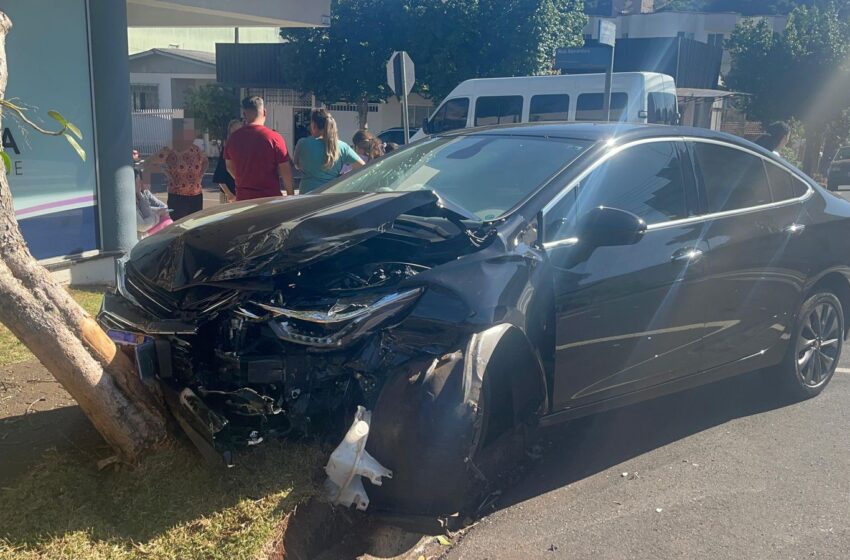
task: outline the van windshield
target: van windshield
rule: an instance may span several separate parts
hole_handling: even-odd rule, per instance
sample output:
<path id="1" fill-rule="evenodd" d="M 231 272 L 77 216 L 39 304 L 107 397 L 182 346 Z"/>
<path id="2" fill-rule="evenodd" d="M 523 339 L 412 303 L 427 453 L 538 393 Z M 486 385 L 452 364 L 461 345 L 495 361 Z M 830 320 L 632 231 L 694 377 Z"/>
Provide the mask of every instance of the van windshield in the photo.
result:
<path id="1" fill-rule="evenodd" d="M 513 208 L 538 189 L 563 168 L 576 159 L 591 143 L 581 140 L 531 137 L 501 136 L 488 134 L 429 139 L 376 160 L 366 167 L 325 187 L 321 192 L 380 192 L 430 190 L 442 198 L 462 208 L 482 221 L 496 219 Z"/>

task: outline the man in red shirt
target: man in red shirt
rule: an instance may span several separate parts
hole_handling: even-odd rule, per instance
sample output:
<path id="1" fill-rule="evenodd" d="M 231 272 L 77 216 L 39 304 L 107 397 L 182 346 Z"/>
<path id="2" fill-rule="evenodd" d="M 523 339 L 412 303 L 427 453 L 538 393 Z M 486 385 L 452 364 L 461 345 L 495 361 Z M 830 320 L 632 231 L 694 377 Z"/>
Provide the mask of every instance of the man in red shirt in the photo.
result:
<path id="1" fill-rule="evenodd" d="M 276 132 L 264 126 L 267 115 L 262 97 L 254 96 L 245 98 L 242 102 L 242 109 L 245 125 L 232 133 L 225 145 L 224 156 L 227 170 L 237 183 L 237 201 L 281 195 L 280 184 L 281 179 L 288 195 L 294 195 L 292 170 L 289 155 L 284 139 Z"/>

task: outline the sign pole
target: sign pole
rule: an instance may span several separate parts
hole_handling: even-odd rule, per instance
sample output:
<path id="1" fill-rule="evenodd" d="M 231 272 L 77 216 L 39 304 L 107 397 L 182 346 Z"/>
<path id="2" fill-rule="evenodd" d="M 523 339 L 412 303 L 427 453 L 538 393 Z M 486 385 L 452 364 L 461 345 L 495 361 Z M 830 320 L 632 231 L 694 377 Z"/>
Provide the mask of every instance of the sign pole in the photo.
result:
<path id="1" fill-rule="evenodd" d="M 405 56 L 403 54 L 398 57 L 401 59 L 401 66 L 400 70 L 402 90 L 403 94 L 402 99 L 402 118 L 404 133 L 404 138 L 405 144 L 409 143 L 410 136 L 409 121 L 408 98 L 408 86 L 407 81 Z"/>
<path id="2" fill-rule="evenodd" d="M 612 84 L 612 79 L 614 56 L 614 45 L 609 48 L 611 52 L 609 65 L 606 69 L 605 78 L 603 105 L 603 110 L 605 121 L 610 123 L 611 117 L 611 106 Z"/>

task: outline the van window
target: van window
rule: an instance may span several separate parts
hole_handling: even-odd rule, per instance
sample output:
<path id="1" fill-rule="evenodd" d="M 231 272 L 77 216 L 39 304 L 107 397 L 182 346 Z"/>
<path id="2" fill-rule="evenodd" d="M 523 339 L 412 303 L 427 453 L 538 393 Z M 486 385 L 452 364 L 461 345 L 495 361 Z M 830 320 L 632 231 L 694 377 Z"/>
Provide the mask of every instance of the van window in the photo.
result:
<path id="1" fill-rule="evenodd" d="M 570 100 L 569 95 L 563 94 L 551 94 L 547 95 L 536 95 L 531 98 L 529 114 L 529 122 L 560 121 L 564 121 L 568 120 L 569 105 Z"/>
<path id="2" fill-rule="evenodd" d="M 456 98 L 446 101 L 443 105 L 432 118 L 429 124 L 429 133 L 437 133 L 466 127 L 469 105 L 469 98 Z"/>
<path id="3" fill-rule="evenodd" d="M 601 93 L 585 93 L 578 96 L 576 107 L 576 121 L 602 121 L 605 117 L 603 113 L 603 99 L 604 95 Z M 613 92 L 611 98 L 611 120 L 616 121 L 620 121 L 625 112 L 628 102 L 628 95 L 623 92 Z"/>
<path id="4" fill-rule="evenodd" d="M 477 98 L 475 112 L 475 126 L 482 126 L 517 123 L 521 122 L 523 96 L 490 96 Z"/>
<path id="5" fill-rule="evenodd" d="M 676 97 L 673 93 L 655 92 L 650 92 L 648 95 L 648 108 L 647 123 L 675 124 L 676 119 Z"/>

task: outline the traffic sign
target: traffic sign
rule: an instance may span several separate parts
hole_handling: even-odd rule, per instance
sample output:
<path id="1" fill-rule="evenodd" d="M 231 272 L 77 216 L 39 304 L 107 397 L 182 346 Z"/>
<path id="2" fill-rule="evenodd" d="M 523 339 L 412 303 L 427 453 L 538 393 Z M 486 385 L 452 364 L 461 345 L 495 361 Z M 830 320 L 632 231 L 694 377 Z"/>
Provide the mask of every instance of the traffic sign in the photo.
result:
<path id="1" fill-rule="evenodd" d="M 395 51 L 387 64 L 387 81 L 389 86 L 396 95 L 401 96 L 410 93 L 415 82 L 415 74 L 413 61 L 405 51 Z"/>
<path id="2" fill-rule="evenodd" d="M 408 96 L 415 82 L 415 78 L 414 63 L 405 51 L 395 51 L 387 64 L 387 83 L 395 94 L 402 97 L 402 119 L 405 143 L 409 142 L 409 129 Z"/>
<path id="3" fill-rule="evenodd" d="M 616 25 L 613 21 L 601 19 L 598 22 L 598 40 L 599 44 L 606 45 L 614 47 L 616 39 Z"/>

